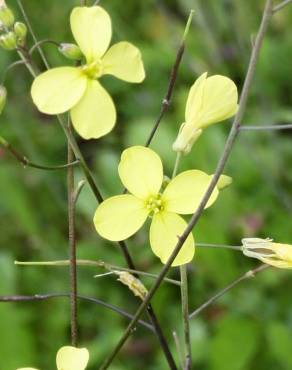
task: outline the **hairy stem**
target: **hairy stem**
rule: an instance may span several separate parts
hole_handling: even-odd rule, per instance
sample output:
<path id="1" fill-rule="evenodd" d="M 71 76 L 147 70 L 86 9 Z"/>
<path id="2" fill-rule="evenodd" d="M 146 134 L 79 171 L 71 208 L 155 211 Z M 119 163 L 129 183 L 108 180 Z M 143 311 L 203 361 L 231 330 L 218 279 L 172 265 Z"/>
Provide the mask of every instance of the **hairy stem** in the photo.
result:
<path id="1" fill-rule="evenodd" d="M 215 173 L 209 186 L 197 210 L 192 217 L 185 231 L 179 239 L 177 244 L 172 254 L 169 258 L 159 275 L 159 276 L 137 311 L 134 318 L 128 326 L 120 340 L 112 352 L 102 365 L 101 364 L 100 370 L 104 370 L 108 368 L 130 335 L 137 321 L 141 316 L 162 282 L 177 255 L 180 251 L 185 241 L 192 230 L 197 223 L 218 181 L 220 176 L 223 172 L 224 168 L 238 133 L 245 109 L 252 81 L 254 76 L 256 64 L 258 60 L 259 53 L 272 13 L 272 0 L 266 0 L 265 8 L 260 26 L 250 60 L 248 69 L 243 88 L 240 100 L 239 109 L 233 122 L 232 127 L 225 145 L 223 153 L 218 163 Z"/>

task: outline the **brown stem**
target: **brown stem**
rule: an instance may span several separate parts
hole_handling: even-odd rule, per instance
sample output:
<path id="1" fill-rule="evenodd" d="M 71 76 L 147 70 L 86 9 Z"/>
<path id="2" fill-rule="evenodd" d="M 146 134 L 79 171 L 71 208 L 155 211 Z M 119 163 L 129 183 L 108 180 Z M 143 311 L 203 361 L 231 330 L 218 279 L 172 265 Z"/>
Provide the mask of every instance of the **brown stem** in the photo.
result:
<path id="1" fill-rule="evenodd" d="M 39 301 L 43 301 L 56 298 L 70 298 L 70 293 L 50 293 L 48 294 L 36 294 L 31 296 L 27 295 L 18 295 L 4 296 L 0 296 L 0 302 L 6 303 L 13 302 L 15 303 L 20 302 Z M 76 295 L 79 300 L 87 301 L 97 305 L 102 306 L 111 310 L 121 315 L 122 316 L 131 320 L 134 316 L 116 306 L 95 298 L 82 295 Z M 142 320 L 139 320 L 139 324 L 151 331 L 155 332 L 154 327 L 148 323 Z"/>
<path id="2" fill-rule="evenodd" d="M 72 346 L 77 346 L 78 329 L 77 314 L 77 275 L 76 252 L 76 241 L 75 218 L 75 203 L 74 180 L 74 169 L 70 167 L 67 172 L 67 186 L 68 208 L 68 230 L 69 250 L 70 268 L 69 266 L 70 274 L 70 299 L 71 321 L 71 342 Z M 75 159 L 73 151 L 68 141 L 67 150 L 67 158 L 69 164 Z M 68 120 L 68 128 L 71 132 L 71 125 L 69 117 Z"/>
<path id="3" fill-rule="evenodd" d="M 176 57 L 175 62 L 171 71 L 168 87 L 166 94 L 162 102 L 162 104 L 159 116 L 146 142 L 145 146 L 148 147 L 151 143 L 154 136 L 161 122 L 163 117 L 167 111 L 170 105 L 172 96 L 176 81 L 179 67 L 184 53 L 185 47 L 185 43 L 183 40 L 182 43 L 179 48 Z"/>
<path id="4" fill-rule="evenodd" d="M 238 133 L 239 128 L 241 123 L 246 106 L 247 100 L 254 75 L 256 65 L 263 40 L 265 34 L 272 14 L 272 0 L 266 0 L 266 3 L 260 27 L 252 53 L 249 64 L 240 100 L 238 111 L 232 125 L 232 127 L 225 145 L 223 153 L 218 163 L 215 173 L 209 186 L 197 210 L 193 215 L 185 231 L 179 239 L 177 244 L 168 260 L 159 275 L 156 281 L 137 311 L 134 318 L 128 326 L 120 340 L 110 355 L 100 367 L 99 370 L 104 370 L 108 368 L 119 352 L 130 335 L 138 320 L 141 316 L 164 279 L 177 255 L 180 251 L 189 234 L 190 234 L 200 218 L 207 203 L 223 171 Z"/>

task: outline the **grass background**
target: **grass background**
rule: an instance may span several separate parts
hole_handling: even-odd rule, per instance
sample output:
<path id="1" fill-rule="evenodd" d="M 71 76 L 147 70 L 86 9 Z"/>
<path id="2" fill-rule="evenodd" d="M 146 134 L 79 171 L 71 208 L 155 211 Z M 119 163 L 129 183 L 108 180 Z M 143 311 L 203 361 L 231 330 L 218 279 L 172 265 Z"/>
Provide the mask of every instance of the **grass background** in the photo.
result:
<path id="1" fill-rule="evenodd" d="M 97 141 L 78 140 L 105 196 L 117 194 L 123 189 L 116 173 L 121 150 L 130 145 L 144 143 L 158 114 L 176 52 L 190 8 L 196 11 L 190 32 L 171 107 L 159 129 L 152 146 L 163 158 L 166 175 L 171 173 L 174 157 L 171 147 L 184 116 L 184 109 L 188 90 L 198 75 L 205 71 L 210 74 L 224 74 L 235 80 L 241 90 L 251 49 L 251 39 L 258 27 L 264 2 L 259 0 L 166 0 L 129 1 L 103 0 L 99 3 L 111 14 L 113 25 L 113 41 L 128 40 L 140 47 L 148 77 L 142 85 L 131 85 L 107 76 L 101 80 L 113 97 L 118 111 L 118 124 L 111 134 Z M 50 260 L 67 258 L 66 172 L 46 172 L 20 166 L 10 155 L 1 149 L 0 156 L 0 294 L 30 294 L 69 291 L 68 268 L 14 267 L 14 260 Z M 207 370 L 289 370 L 292 366 L 292 311 L 289 285 L 292 281 L 290 272 L 271 269 L 231 291 L 191 322 L 194 369 Z M 242 237 L 271 237 L 286 244 L 292 241 L 291 217 L 292 207 L 291 181 L 292 139 L 290 131 L 276 132 L 242 132 L 224 172 L 233 177 L 234 185 L 222 193 L 215 205 L 204 213 L 194 232 L 197 242 L 239 244 Z M 22 366 L 33 366 L 43 369 L 53 369 L 57 349 L 70 341 L 69 302 L 66 298 L 44 302 L 0 304 L 0 369 L 13 370 Z M 292 118 L 292 63 L 292 41 L 291 34 L 292 6 L 275 15 L 264 43 L 243 124 L 277 124 L 290 123 Z M 7 106 L 0 120 L 0 133 L 31 160 L 48 165 L 66 163 L 66 142 L 62 131 L 55 119 L 38 113 L 31 100 L 29 92 L 32 79 L 23 66 L 8 74 L 7 85 L 9 96 Z M 245 271 L 258 265 L 257 261 L 248 259 L 234 251 L 197 248 L 196 259 L 190 265 L 190 307 L 195 308 L 215 292 Z M 80 345 L 89 347 L 91 355 L 90 369 L 95 369 L 119 339 L 126 325 L 126 320 L 106 309 L 83 302 L 79 304 Z M 39 39 L 49 38 L 61 42 L 72 42 L 68 19 L 71 9 L 79 2 L 70 0 L 22 0 Z M 92 216 L 97 204 L 87 186 L 79 199 L 77 214 L 78 258 L 99 259 L 116 264 L 124 265 L 118 247 L 99 238 L 93 229 Z M 138 328 L 112 366 L 113 370 L 135 369 L 162 370 L 166 365 L 155 338 L 142 328 Z M 93 275 L 104 270 L 83 267 L 78 269 L 79 293 L 102 299 L 134 312 L 139 302 L 112 276 L 93 279 Z M 229 121 L 206 130 L 189 155 L 183 159 L 181 169 L 199 168 L 212 174 L 230 128 Z M 152 302 L 174 351 L 172 331 L 176 330 L 181 335 L 180 289 L 164 283 Z M 158 273 L 162 266 L 149 249 L 146 227 L 129 241 L 131 252 L 140 269 Z M 44 50 L 53 66 L 69 64 L 52 45 L 46 45 Z M 2 73 L 9 64 L 17 59 L 16 53 L 0 50 L 0 69 Z M 20 21 L 21 15 L 15 1 L 8 1 Z M 170 277 L 178 277 L 178 269 L 171 269 Z M 144 278 L 145 285 L 149 287 L 152 281 Z M 82 180 L 82 173 L 77 170 L 77 178 Z M 43 67 L 36 53 L 35 60 Z"/>

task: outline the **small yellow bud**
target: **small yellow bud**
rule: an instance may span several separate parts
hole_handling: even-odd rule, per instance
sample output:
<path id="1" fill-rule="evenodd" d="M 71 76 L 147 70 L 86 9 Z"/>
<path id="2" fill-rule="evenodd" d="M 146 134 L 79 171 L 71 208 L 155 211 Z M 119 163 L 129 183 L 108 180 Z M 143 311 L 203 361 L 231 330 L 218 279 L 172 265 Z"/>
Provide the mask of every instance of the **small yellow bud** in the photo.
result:
<path id="1" fill-rule="evenodd" d="M 58 48 L 61 54 L 62 54 L 67 58 L 73 60 L 77 60 L 75 61 L 81 60 L 83 55 L 80 49 L 76 44 L 67 43 L 63 43 L 61 44 L 60 44 L 59 48 Z"/>
<path id="2" fill-rule="evenodd" d="M 222 190 L 232 184 L 233 180 L 230 176 L 225 175 L 221 175 L 217 183 L 217 188 L 220 190 Z"/>
<path id="3" fill-rule="evenodd" d="M 173 150 L 177 152 L 182 152 L 180 153 L 188 154 L 191 150 L 193 145 L 198 138 L 199 138 L 202 133 L 202 129 L 200 129 L 196 128 L 193 124 L 189 123 L 183 123 L 180 128 L 179 134 L 178 135 L 173 145 Z"/>
<path id="4" fill-rule="evenodd" d="M 17 48 L 17 38 L 14 32 L 8 32 L 7 34 L 0 36 L 0 45 L 3 49 L 8 50 L 13 50 Z"/>
<path id="5" fill-rule="evenodd" d="M 14 31 L 16 35 L 17 39 L 17 44 L 23 46 L 25 43 L 26 38 L 27 34 L 27 27 L 24 23 L 20 22 L 16 22 L 14 25 Z"/>
<path id="6" fill-rule="evenodd" d="M 7 92 L 6 88 L 2 85 L 0 85 L 0 114 L 2 113 L 6 103 L 7 97 Z"/>
<path id="7" fill-rule="evenodd" d="M 13 26 L 15 20 L 14 15 L 11 9 L 7 7 L 5 3 L 4 3 L 0 5 L 0 21 L 5 27 L 9 28 Z"/>

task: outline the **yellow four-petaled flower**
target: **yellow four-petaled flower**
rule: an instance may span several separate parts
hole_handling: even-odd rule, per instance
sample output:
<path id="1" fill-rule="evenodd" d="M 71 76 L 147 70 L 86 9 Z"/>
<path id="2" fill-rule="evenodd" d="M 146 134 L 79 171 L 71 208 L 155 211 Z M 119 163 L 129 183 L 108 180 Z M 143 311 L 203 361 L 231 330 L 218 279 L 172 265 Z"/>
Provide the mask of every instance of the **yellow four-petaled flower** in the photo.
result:
<path id="1" fill-rule="evenodd" d="M 103 237 L 112 241 L 120 241 L 128 238 L 141 228 L 149 215 L 152 219 L 150 229 L 150 244 L 154 254 L 160 258 L 163 263 L 167 261 L 178 241 L 179 237 L 188 225 L 179 214 L 193 214 L 199 206 L 201 200 L 209 185 L 212 177 L 200 170 L 191 170 L 183 172 L 170 181 L 164 190 L 161 189 L 163 182 L 163 167 L 160 157 L 151 149 L 140 146 L 134 146 L 125 150 L 122 154 L 118 169 L 119 175 L 123 184 L 130 193 L 109 198 L 99 205 L 94 216 L 94 222 L 97 232 Z M 173 263 L 173 266 L 181 265 L 190 262 L 194 255 L 194 240 L 191 233 Z M 218 190 L 216 186 L 206 207 L 214 203 L 218 195 Z"/>
<path id="2" fill-rule="evenodd" d="M 70 19 L 72 33 L 86 60 L 85 64 L 77 67 L 58 67 L 43 73 L 34 80 L 31 91 L 33 101 L 41 112 L 54 115 L 70 111 L 72 122 L 76 131 L 85 139 L 98 138 L 110 132 L 116 123 L 116 112 L 114 104 L 110 96 L 97 80 L 103 75 L 110 74 L 127 82 L 138 83 L 143 81 L 145 74 L 140 52 L 136 47 L 127 42 L 119 42 L 108 49 L 112 34 L 110 17 L 104 9 L 98 6 L 91 7 L 77 7 L 73 9 Z"/>
<path id="3" fill-rule="evenodd" d="M 69 346 L 61 347 L 57 353 L 56 360 L 57 370 L 85 370 L 87 366 L 89 359 L 89 351 L 85 348 L 77 348 Z M 38 370 L 30 367 L 25 368 L 20 368 L 16 370 Z"/>

